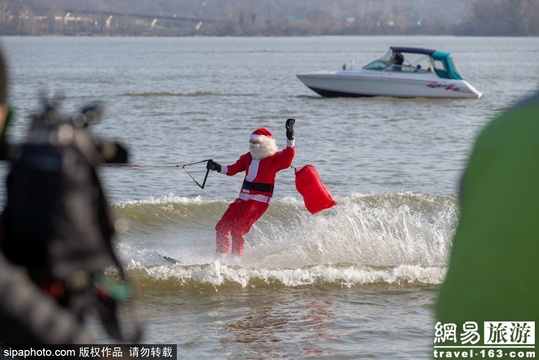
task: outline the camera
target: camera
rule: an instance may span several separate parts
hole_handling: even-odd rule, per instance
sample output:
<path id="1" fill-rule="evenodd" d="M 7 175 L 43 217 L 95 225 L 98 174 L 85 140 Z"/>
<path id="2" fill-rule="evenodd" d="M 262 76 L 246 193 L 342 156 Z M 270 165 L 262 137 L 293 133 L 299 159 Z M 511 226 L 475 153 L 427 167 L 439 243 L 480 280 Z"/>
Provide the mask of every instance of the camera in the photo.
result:
<path id="1" fill-rule="evenodd" d="M 101 103 L 87 104 L 70 116 L 61 112 L 60 100 L 42 98 L 41 109 L 31 116 L 26 139 L 20 144 L 10 144 L 5 141 L 5 158 L 10 164 L 10 170 L 6 180 L 7 199 L 1 220 L 4 232 L 0 247 L 10 262 L 23 268 L 34 283 L 63 306 L 76 314 L 81 320 L 90 306 L 97 306 L 105 327 L 116 338 L 122 337 L 117 326 L 116 303 L 129 297 L 132 292 L 125 273 L 114 251 L 112 240 L 115 234 L 114 223 L 97 171 L 98 166 L 105 163 L 128 163 L 128 151 L 123 145 L 91 134 L 88 128 L 102 119 L 103 107 Z M 120 281 L 113 283 L 103 274 L 108 266 L 117 267 Z M 130 291 L 122 291 L 126 298 L 118 299 L 113 297 L 114 287 Z"/>

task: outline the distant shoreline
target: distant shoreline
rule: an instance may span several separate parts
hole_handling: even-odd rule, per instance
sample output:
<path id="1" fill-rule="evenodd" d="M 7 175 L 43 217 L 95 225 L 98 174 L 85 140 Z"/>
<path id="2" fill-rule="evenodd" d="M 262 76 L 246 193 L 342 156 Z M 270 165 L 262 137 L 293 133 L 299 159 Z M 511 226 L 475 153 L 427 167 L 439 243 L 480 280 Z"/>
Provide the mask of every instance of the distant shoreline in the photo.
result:
<path id="1" fill-rule="evenodd" d="M 164 38 L 183 37 L 190 37 L 194 38 L 199 37 L 232 38 L 252 38 L 291 37 L 376 37 L 452 37 L 475 37 L 494 38 L 498 37 L 503 38 L 537 38 L 539 35 L 491 35 L 461 34 L 457 35 L 453 34 L 426 34 L 428 35 L 420 34 L 365 34 L 329 34 L 297 35 L 165 35 L 143 34 L 72 34 L 68 33 L 62 34 L 4 34 L 0 33 L 0 37 L 160 37 Z"/>

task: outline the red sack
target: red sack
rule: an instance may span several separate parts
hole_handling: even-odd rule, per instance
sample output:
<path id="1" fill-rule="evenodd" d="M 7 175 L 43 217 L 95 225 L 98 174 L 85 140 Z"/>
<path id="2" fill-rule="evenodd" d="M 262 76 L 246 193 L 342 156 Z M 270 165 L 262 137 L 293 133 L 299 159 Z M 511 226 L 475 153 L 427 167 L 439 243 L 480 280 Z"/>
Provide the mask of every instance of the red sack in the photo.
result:
<path id="1" fill-rule="evenodd" d="M 305 205 L 308 211 L 314 214 L 328 208 L 330 208 L 336 204 L 327 188 L 322 184 L 317 169 L 312 165 L 306 165 L 299 168 L 295 168 L 295 180 L 296 188 L 301 195 L 303 196 Z"/>

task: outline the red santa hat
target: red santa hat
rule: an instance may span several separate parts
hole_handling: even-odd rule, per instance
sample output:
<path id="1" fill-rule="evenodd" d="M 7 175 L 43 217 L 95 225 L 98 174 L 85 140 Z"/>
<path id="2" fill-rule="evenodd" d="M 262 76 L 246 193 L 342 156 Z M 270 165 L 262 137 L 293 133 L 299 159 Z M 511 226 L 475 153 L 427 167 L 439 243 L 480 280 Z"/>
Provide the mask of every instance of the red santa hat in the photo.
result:
<path id="1" fill-rule="evenodd" d="M 264 128 L 258 128 L 260 129 L 256 129 L 250 136 L 250 141 L 261 141 L 265 139 L 266 138 L 271 138 L 272 140 L 273 136 L 272 134 L 268 129 Z"/>

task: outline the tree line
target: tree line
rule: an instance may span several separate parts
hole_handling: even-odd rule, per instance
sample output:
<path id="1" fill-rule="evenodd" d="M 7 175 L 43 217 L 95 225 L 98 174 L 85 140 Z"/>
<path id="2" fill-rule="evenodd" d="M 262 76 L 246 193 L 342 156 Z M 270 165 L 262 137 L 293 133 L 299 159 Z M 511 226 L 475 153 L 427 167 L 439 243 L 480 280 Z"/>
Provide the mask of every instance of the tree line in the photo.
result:
<path id="1" fill-rule="evenodd" d="M 472 36 L 539 36 L 539 1 L 535 0 L 321 0 L 173 0 L 150 1 L 144 0 L 47 0 L 0 0 L 0 35 L 129 35 L 146 36 L 297 36 L 320 35 L 449 35 Z"/>

